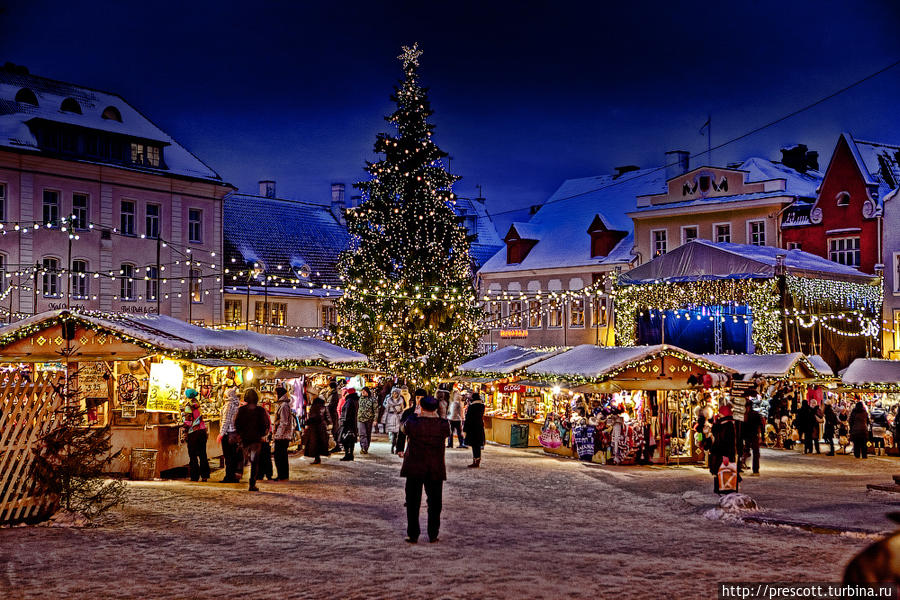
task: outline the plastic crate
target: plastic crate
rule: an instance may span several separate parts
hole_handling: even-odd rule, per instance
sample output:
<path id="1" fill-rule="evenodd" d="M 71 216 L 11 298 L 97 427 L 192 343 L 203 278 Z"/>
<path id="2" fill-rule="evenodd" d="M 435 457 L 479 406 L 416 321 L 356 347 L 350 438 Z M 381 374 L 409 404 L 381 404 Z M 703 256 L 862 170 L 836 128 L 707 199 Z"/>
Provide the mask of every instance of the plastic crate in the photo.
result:
<path id="1" fill-rule="evenodd" d="M 510 447 L 516 447 L 523 448 L 528 447 L 529 439 L 529 424 L 512 424 L 510 427 Z"/>

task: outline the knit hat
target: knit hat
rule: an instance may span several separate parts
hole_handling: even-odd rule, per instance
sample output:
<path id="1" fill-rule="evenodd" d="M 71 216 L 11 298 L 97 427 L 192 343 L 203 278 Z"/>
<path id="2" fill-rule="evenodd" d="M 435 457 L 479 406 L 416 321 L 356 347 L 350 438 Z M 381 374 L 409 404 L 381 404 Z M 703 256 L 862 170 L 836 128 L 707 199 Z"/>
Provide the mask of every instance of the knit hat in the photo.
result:
<path id="1" fill-rule="evenodd" d="M 281 398 L 282 396 L 286 395 L 287 391 L 284 387 L 280 386 L 277 386 L 274 391 L 277 398 Z"/>
<path id="2" fill-rule="evenodd" d="M 423 410 L 430 411 L 434 411 L 438 408 L 439 404 L 438 400 L 432 396 L 423 396 L 420 401 L 420 405 Z"/>
<path id="3" fill-rule="evenodd" d="M 195 398 L 199 396 L 199 394 L 196 389 L 191 388 L 187 388 L 184 393 L 185 397 L 189 399 L 191 399 Z"/>

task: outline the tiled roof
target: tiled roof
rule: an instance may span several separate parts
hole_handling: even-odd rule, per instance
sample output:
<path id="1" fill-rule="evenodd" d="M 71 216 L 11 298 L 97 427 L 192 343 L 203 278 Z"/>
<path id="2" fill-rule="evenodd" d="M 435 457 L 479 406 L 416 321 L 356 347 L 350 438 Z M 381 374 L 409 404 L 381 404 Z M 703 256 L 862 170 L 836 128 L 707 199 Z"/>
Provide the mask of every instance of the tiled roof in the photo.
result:
<path id="1" fill-rule="evenodd" d="M 290 279 L 301 279 L 304 283 L 315 287 L 340 285 L 336 264 L 340 253 L 349 246 L 349 235 L 345 227 L 336 220 L 328 206 L 297 201 L 262 197 L 243 194 L 231 194 L 225 198 L 224 225 L 226 267 L 232 270 L 243 269 L 248 264 L 259 262 L 268 274 Z M 304 265 L 308 266 L 309 276 L 305 278 L 298 275 Z M 232 283 L 230 275 L 226 275 L 226 286 Z"/>
<path id="2" fill-rule="evenodd" d="M 221 182 L 221 178 L 215 171 L 205 164 L 118 95 L 91 89 L 37 76 L 0 69 L 0 146 L 22 150 L 41 151 L 36 138 L 28 123 L 37 119 L 157 142 L 162 146 L 165 169 L 121 165 L 113 162 L 117 167 L 163 174 L 172 174 Z M 36 96 L 38 106 L 15 101 L 16 94 L 24 88 L 31 90 Z M 61 111 L 61 103 L 69 97 L 78 103 L 83 114 Z M 101 117 L 103 111 L 110 106 L 118 110 L 121 116 L 121 122 Z M 98 157 L 87 162 L 104 162 Z"/>

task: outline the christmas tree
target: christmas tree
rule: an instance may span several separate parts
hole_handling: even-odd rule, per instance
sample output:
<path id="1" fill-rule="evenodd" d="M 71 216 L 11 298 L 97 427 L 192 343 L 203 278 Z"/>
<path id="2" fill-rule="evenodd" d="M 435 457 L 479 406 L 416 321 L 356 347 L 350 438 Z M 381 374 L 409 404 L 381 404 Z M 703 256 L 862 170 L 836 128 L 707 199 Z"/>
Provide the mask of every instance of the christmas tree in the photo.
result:
<path id="1" fill-rule="evenodd" d="M 364 198 L 359 207 L 347 211 L 347 224 L 354 241 L 350 249 L 342 255 L 338 265 L 344 284 L 343 296 L 337 301 L 339 322 L 336 332 L 340 344 L 365 353 L 376 366 L 424 385 L 434 384 L 435 378 L 448 374 L 472 352 L 479 334 L 477 323 L 480 311 L 476 304 L 467 232 L 454 212 L 455 197 L 451 188 L 458 177 L 446 172 L 441 159 L 447 155 L 433 141 L 433 126 L 427 120 L 433 114 L 425 89 L 418 84 L 419 56 L 418 44 L 404 48 L 400 57 L 405 75 L 391 97 L 398 107 L 386 120 L 396 127 L 396 135 L 383 133 L 376 136 L 375 152 L 384 158 L 365 167 L 371 179 L 356 185 Z"/>

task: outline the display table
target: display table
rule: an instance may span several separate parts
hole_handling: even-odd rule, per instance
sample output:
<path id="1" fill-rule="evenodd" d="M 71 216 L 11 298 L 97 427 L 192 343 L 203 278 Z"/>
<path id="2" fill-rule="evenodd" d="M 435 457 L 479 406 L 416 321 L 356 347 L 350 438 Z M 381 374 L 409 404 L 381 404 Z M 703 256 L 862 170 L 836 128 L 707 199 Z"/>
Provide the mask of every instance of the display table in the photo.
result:
<path id="1" fill-rule="evenodd" d="M 573 447 L 569 446 L 561 446 L 557 448 L 549 448 L 545 447 L 543 448 L 544 452 L 553 455 L 560 456 L 568 458 L 576 458 L 575 452 Z"/>
<path id="2" fill-rule="evenodd" d="M 530 419 L 509 418 L 496 416 L 484 416 L 486 440 L 505 445 L 510 445 L 511 430 L 511 426 L 517 424 L 527 424 L 529 429 L 528 438 L 528 447 L 540 447 L 539 438 L 541 431 L 541 425 Z"/>

